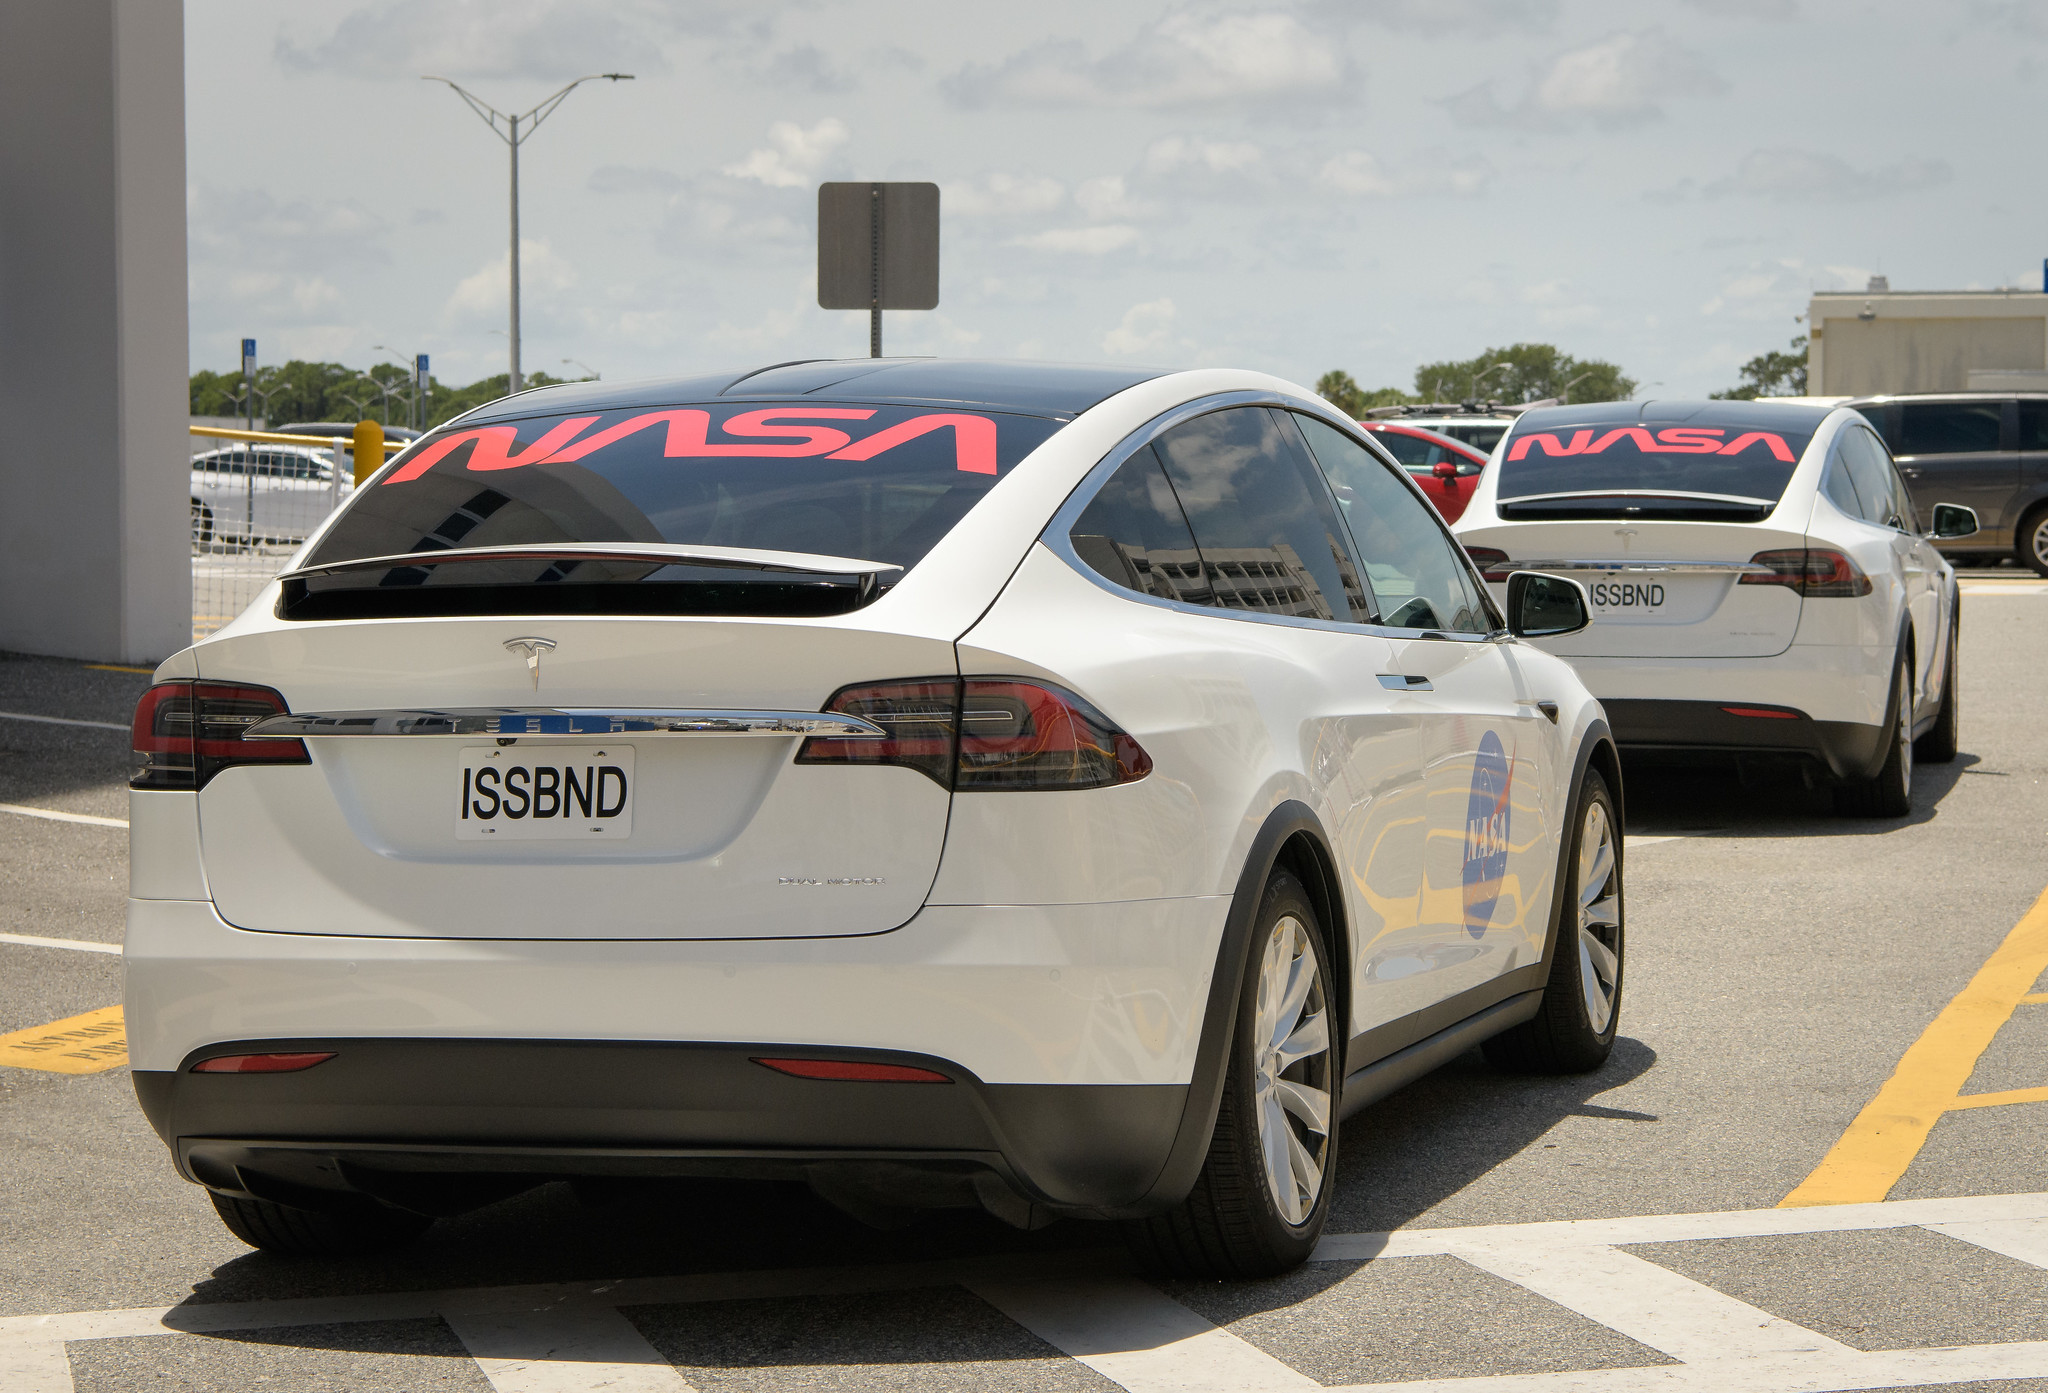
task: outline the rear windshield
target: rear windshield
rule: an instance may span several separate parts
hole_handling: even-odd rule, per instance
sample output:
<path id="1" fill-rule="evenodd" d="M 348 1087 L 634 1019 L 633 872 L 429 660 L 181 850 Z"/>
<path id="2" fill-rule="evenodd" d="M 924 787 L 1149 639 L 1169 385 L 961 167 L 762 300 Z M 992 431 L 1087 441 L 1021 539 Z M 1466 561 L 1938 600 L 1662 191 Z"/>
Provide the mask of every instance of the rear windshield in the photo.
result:
<path id="1" fill-rule="evenodd" d="M 798 553 L 912 567 L 1020 460 L 1064 424 L 1054 419 L 986 411 L 840 403 L 763 405 L 757 401 L 557 415 L 434 432 L 402 453 L 376 485 L 359 490 L 306 566 L 460 548 L 589 543 L 659 544 Z M 870 599 L 877 587 L 854 576 L 570 557 L 355 568 L 288 584 L 279 612 L 288 618 L 475 612 L 833 613 Z M 881 589 L 902 576 L 885 571 Z"/>
<path id="2" fill-rule="evenodd" d="M 1615 425 L 1612 421 L 1587 425 L 1544 423 L 1515 431 L 1500 462 L 1497 495 L 1502 516 L 1602 517 L 1612 515 L 1727 516 L 1741 520 L 1758 520 L 1773 510 L 1812 434 L 1796 430 L 1704 425 L 1661 426 L 1654 423 Z"/>

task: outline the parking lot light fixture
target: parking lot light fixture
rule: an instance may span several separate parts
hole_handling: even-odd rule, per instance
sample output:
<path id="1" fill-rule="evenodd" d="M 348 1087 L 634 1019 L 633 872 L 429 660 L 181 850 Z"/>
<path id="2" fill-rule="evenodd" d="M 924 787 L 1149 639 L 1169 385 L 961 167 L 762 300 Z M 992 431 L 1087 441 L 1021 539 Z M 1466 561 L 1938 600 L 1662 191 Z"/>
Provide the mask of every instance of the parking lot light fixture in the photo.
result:
<path id="1" fill-rule="evenodd" d="M 523 114 L 504 114 L 449 78 L 424 74 L 422 80 L 441 82 L 453 89 L 510 149 L 509 337 L 510 341 L 508 393 L 521 391 L 520 342 L 520 246 L 518 165 L 519 147 L 576 87 L 591 80 L 632 81 L 635 75 L 622 73 L 590 74 L 575 80 Z"/>

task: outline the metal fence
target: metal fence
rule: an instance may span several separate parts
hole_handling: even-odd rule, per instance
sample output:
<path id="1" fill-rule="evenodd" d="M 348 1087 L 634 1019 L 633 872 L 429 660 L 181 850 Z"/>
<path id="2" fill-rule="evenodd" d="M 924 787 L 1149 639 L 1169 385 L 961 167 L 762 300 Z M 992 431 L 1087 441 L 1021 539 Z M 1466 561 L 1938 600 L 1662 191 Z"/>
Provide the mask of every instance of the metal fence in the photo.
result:
<path id="1" fill-rule="evenodd" d="M 191 506 L 192 623 L 194 641 L 229 623 L 247 607 L 284 565 L 294 550 L 353 492 L 352 459 L 347 440 L 313 442 L 312 438 L 207 429 L 203 437 L 195 426 L 195 451 L 191 460 Z"/>

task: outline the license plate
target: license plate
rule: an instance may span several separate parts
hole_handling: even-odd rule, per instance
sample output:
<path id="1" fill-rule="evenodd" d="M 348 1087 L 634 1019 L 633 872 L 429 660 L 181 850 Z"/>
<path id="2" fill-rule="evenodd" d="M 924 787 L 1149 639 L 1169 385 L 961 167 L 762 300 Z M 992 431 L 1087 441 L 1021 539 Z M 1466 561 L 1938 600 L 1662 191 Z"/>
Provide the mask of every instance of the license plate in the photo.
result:
<path id="1" fill-rule="evenodd" d="M 1596 612 L 1600 614 L 1654 614 L 1663 608 L 1666 598 L 1666 586 L 1659 582 L 1601 580 L 1592 582 L 1587 586 Z"/>
<path id="2" fill-rule="evenodd" d="M 463 840 L 618 840 L 631 836 L 634 763 L 632 747 L 614 744 L 603 746 L 481 746 L 462 749 L 456 836 Z"/>

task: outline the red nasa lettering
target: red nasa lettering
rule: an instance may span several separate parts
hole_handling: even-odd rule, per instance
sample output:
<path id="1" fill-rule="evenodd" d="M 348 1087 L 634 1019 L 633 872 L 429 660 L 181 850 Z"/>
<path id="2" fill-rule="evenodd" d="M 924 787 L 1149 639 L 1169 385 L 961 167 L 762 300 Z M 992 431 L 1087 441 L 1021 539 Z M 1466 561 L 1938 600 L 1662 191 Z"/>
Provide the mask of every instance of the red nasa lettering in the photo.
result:
<path id="1" fill-rule="evenodd" d="M 565 418 L 525 448 L 516 448 L 516 431 L 509 425 L 481 427 L 431 439 L 382 482 L 395 485 L 415 480 L 468 444 L 467 469 L 476 472 L 510 469 L 538 463 L 574 463 L 644 430 L 665 428 L 664 455 L 670 458 L 817 458 L 862 462 L 933 431 L 952 430 L 957 472 L 997 475 L 997 429 L 989 417 L 953 412 L 935 412 L 913 416 L 856 441 L 846 430 L 822 423 L 864 421 L 876 415 L 873 409 L 808 407 L 763 409 L 735 414 L 720 428 L 732 441 L 710 441 L 710 412 L 697 408 L 678 408 L 638 414 L 577 439 L 599 416 Z"/>
<path id="2" fill-rule="evenodd" d="M 1522 460 L 1530 454 L 1533 445 L 1543 454 L 1556 457 L 1599 454 L 1618 441 L 1628 439 L 1641 453 L 1736 455 L 1761 444 L 1777 460 L 1792 464 L 1796 457 L 1780 434 L 1751 430 L 1724 442 L 1727 431 L 1721 428 L 1662 428 L 1653 436 L 1648 429 L 1638 426 L 1615 428 L 1595 438 L 1595 432 L 1587 429 L 1575 430 L 1567 442 L 1556 433 L 1542 432 L 1521 436 L 1510 449 L 1508 460 Z"/>

